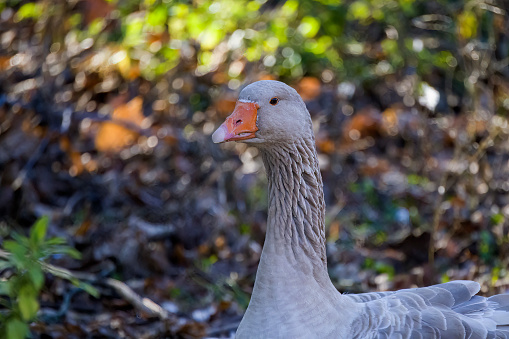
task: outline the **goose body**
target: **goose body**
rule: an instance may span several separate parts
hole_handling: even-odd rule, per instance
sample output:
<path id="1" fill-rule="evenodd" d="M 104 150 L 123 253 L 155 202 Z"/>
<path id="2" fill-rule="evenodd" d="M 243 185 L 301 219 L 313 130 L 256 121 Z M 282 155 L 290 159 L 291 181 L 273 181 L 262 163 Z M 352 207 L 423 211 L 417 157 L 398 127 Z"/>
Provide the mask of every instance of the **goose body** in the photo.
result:
<path id="1" fill-rule="evenodd" d="M 251 301 L 236 333 L 236 338 L 334 338 L 338 339 L 365 338 L 426 338 L 460 339 L 509 338 L 509 293 L 488 298 L 477 296 L 480 286 L 474 281 L 456 281 L 427 287 L 388 292 L 379 292 L 354 295 L 342 294 L 335 289 L 328 275 L 326 264 L 323 186 L 318 164 L 311 119 L 303 101 L 294 89 L 278 81 L 265 80 L 256 82 L 248 86 L 240 93 L 235 110 L 212 136 L 214 142 L 242 141 L 256 146 L 260 151 L 268 177 L 269 206 L 266 238 L 257 272 Z"/>

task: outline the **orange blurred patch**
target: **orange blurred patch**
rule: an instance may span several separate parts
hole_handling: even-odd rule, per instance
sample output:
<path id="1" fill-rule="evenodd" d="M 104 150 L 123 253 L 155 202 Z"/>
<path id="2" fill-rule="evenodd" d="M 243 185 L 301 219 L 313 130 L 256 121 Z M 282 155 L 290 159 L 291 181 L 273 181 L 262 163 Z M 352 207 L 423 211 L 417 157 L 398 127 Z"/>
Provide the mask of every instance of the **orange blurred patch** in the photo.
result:
<path id="1" fill-rule="evenodd" d="M 231 301 L 222 300 L 219 302 L 218 309 L 219 312 L 228 310 L 231 307 L 232 303 Z"/>
<path id="2" fill-rule="evenodd" d="M 69 173 L 74 176 L 81 174 L 85 170 L 89 172 L 97 171 L 98 166 L 97 161 L 91 158 L 86 161 L 87 162 L 83 164 L 82 153 L 76 150 L 73 146 L 70 140 L 67 136 L 62 136 L 59 140 L 61 150 L 65 152 L 68 156 L 71 162 L 70 168 L 69 169 Z"/>
<path id="3" fill-rule="evenodd" d="M 226 241 L 225 237 L 221 235 L 222 236 L 218 236 L 214 241 L 215 246 L 219 249 L 223 249 L 225 247 Z"/>
<path id="4" fill-rule="evenodd" d="M 103 122 L 100 126 L 95 141 L 96 149 L 101 152 L 117 152 L 127 146 L 132 144 L 136 140 L 139 135 L 139 133 L 124 126 L 120 123 L 129 123 L 139 127 L 141 127 L 142 123 L 145 118 L 142 112 L 142 107 L 143 101 L 141 97 L 136 97 L 127 103 L 116 108 L 113 112 L 112 117 L 112 121 Z"/>
<path id="5" fill-rule="evenodd" d="M 81 237 L 86 235 L 92 228 L 93 225 L 91 221 L 87 218 L 88 219 L 84 220 L 75 232 L 75 236 Z"/>
<path id="6" fill-rule="evenodd" d="M 322 140 L 317 140 L 316 143 L 317 147 L 320 152 L 328 154 L 332 154 L 334 152 L 335 148 L 335 144 L 333 140 L 327 139 L 320 139 Z"/>
<path id="7" fill-rule="evenodd" d="M 5 56 L 0 56 L 0 71 L 3 71 L 10 67 L 10 61 L 11 57 Z"/>
<path id="8" fill-rule="evenodd" d="M 149 33 L 148 36 L 148 43 L 149 45 L 155 42 L 159 42 L 163 45 L 167 44 L 169 42 L 170 38 L 168 31 L 164 31 L 161 33 Z"/>
<path id="9" fill-rule="evenodd" d="M 335 220 L 330 224 L 329 231 L 328 239 L 330 242 L 334 242 L 338 240 L 339 239 L 339 235 L 341 228 L 339 221 Z"/>
<path id="10" fill-rule="evenodd" d="M 320 95 L 321 91 L 321 83 L 319 79 L 312 77 L 305 77 L 300 80 L 298 85 L 297 87 L 297 91 L 301 96 L 304 101 L 306 101 L 314 99 Z"/>
<path id="11" fill-rule="evenodd" d="M 75 176 L 81 174 L 85 168 L 81 160 L 81 154 L 75 151 L 70 151 L 69 153 L 69 157 L 71 161 L 72 165 L 71 164 L 70 171 L 71 175 Z"/>
<path id="12" fill-rule="evenodd" d="M 360 170 L 361 173 L 366 176 L 373 176 L 388 172 L 390 168 L 390 165 L 387 159 L 378 158 L 361 165 Z"/>
<path id="13" fill-rule="evenodd" d="M 466 205 L 466 203 L 464 199 L 458 196 L 455 196 L 450 200 L 451 204 L 454 208 L 460 209 L 465 207 Z"/>
<path id="14" fill-rule="evenodd" d="M 374 108 L 365 108 L 352 116 L 350 120 L 346 122 L 343 126 L 343 138 L 347 141 L 356 141 L 362 138 L 369 136 L 374 136 L 378 133 L 380 122 L 380 114 L 378 110 Z"/>
<path id="15" fill-rule="evenodd" d="M 164 128 L 166 127 L 160 128 L 162 127 L 157 128 L 157 126 L 154 130 L 155 134 L 159 136 L 162 141 L 170 145 L 176 145 L 178 141 L 178 137 L 176 133 L 172 129 Z"/>
<path id="16" fill-rule="evenodd" d="M 236 100 L 234 97 L 230 97 L 224 96 L 224 97 L 220 99 L 215 102 L 215 107 L 218 113 L 223 117 L 227 116 L 232 113 L 234 109 L 236 104 Z"/>
<path id="17" fill-rule="evenodd" d="M 45 136 L 47 131 L 47 127 L 40 126 L 38 125 L 34 126 L 30 116 L 29 118 L 29 116 L 23 120 L 22 125 L 22 131 L 26 134 L 30 136 L 34 136 L 39 138 Z"/>
<path id="18" fill-rule="evenodd" d="M 104 0 L 85 0 L 85 22 L 87 25 L 96 19 L 100 18 L 104 18 L 108 16 L 114 9 L 114 7 Z"/>
<path id="19" fill-rule="evenodd" d="M 227 83 L 229 79 L 226 74 L 227 73 L 221 72 L 217 72 L 213 75 L 212 79 L 213 83 L 218 84 L 223 84 Z"/>
<path id="20" fill-rule="evenodd" d="M 467 129 L 471 135 L 481 135 L 487 131 L 488 124 L 487 121 L 483 120 L 478 121 L 474 120 L 469 120 L 468 122 Z"/>
<path id="21" fill-rule="evenodd" d="M 124 78 L 129 80 L 133 80 L 139 77 L 141 73 L 138 61 L 134 60 L 131 59 L 126 52 L 126 56 L 123 59 L 116 63 L 116 67 L 121 74 Z"/>
<path id="22" fill-rule="evenodd" d="M 261 76 L 260 76 L 258 80 L 277 80 L 275 76 L 269 74 L 265 74 Z"/>
<path id="23" fill-rule="evenodd" d="M 198 249 L 198 253 L 202 256 L 210 255 L 209 254 L 211 249 L 208 243 L 203 243 L 199 245 Z"/>
<path id="24" fill-rule="evenodd" d="M 382 113 L 383 120 L 383 124 L 386 129 L 394 128 L 398 126 L 398 121 L 397 110 L 392 107 L 387 109 Z"/>
<path id="25" fill-rule="evenodd" d="M 63 151 L 67 152 L 70 151 L 71 147 L 71 144 L 69 138 L 66 136 L 62 136 L 59 140 L 60 147 Z"/>

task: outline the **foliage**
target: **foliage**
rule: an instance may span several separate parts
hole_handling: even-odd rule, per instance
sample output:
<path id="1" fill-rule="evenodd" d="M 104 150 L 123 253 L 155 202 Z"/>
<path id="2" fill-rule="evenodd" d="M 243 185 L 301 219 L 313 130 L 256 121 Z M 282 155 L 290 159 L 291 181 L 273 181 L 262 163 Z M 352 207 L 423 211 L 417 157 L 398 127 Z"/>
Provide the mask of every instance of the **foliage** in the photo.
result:
<path id="1" fill-rule="evenodd" d="M 448 1 L 434 3 L 436 14 L 427 15 L 429 2 L 422 0 L 389 1 L 361 0 L 340 2 L 320 0 L 288 0 L 273 8 L 262 0 L 179 1 L 139 0 L 126 1 L 111 0 L 90 2 L 89 12 L 96 10 L 106 15 L 76 13 L 66 19 L 65 31 L 52 33 L 56 43 L 63 39 L 69 44 L 81 44 L 82 48 L 114 46 L 114 54 L 102 61 L 116 66 L 127 79 L 140 74 L 148 80 L 164 74 L 176 67 L 182 59 L 196 59 L 196 75 L 203 75 L 228 65 L 227 75 L 233 79 L 242 78 L 246 62 L 260 63 L 261 68 L 283 77 L 298 78 L 305 74 L 320 76 L 326 81 L 331 81 L 331 74 L 341 79 L 354 79 L 361 82 L 397 73 L 411 66 L 421 76 L 427 75 L 432 68 L 462 74 L 468 71 L 459 51 L 480 34 L 482 40 L 491 40 L 495 33 L 487 22 L 493 21 L 493 13 L 475 2 Z M 41 0 L 24 4 L 17 9 L 17 20 L 32 19 L 47 23 L 49 18 L 62 15 L 63 6 L 51 6 L 50 2 Z M 415 29 L 407 27 L 411 21 L 415 27 L 437 34 L 424 34 L 423 38 L 413 38 Z M 52 9 L 45 13 L 44 8 Z"/>
<path id="2" fill-rule="evenodd" d="M 199 75 L 216 69 L 225 58 L 230 60 L 228 75 L 233 78 L 240 77 L 243 64 L 230 63 L 236 60 L 243 62 L 244 57 L 250 62 L 263 61 L 263 65 L 270 73 L 293 78 L 308 74 L 321 75 L 327 68 L 341 78 L 354 78 L 362 81 L 396 72 L 412 64 L 423 75 L 432 67 L 451 69 L 456 66 L 459 55 L 453 55 L 440 46 L 426 48 L 429 42 L 412 38 L 404 24 L 413 20 L 426 29 L 435 27 L 439 34 L 458 47 L 465 44 L 468 39 L 475 38 L 479 22 L 489 13 L 476 11 L 475 5 L 466 4 L 462 7 L 460 3 L 447 4 L 441 7 L 452 19 L 436 26 L 429 24 L 435 18 L 419 17 L 426 2 L 417 0 L 399 1 L 351 1 L 342 3 L 325 1 L 302 1 L 290 0 L 270 11 L 262 8 L 263 1 L 237 1 L 225 0 L 170 3 L 155 1 L 141 1 L 135 7 L 133 2 L 118 3 L 122 18 L 120 44 L 128 49 L 129 62 L 140 63 L 143 74 L 162 74 L 175 66 L 185 49 L 196 47 Z M 366 34 L 369 30 L 380 34 L 385 28 L 393 31 L 376 43 Z M 136 57 L 142 51 L 148 51 L 147 63 Z M 160 37 L 165 33 L 169 35 L 169 45 Z M 134 17 L 135 9 L 142 10 Z M 441 16 L 435 20 L 446 20 Z"/>
<path id="3" fill-rule="evenodd" d="M 51 256 L 60 255 L 68 255 L 76 259 L 80 259 L 80 252 L 66 245 L 64 239 L 56 237 L 46 239 L 46 234 L 49 221 L 48 217 L 43 217 L 35 222 L 28 237 L 16 233 L 12 234 L 13 240 L 4 240 L 3 247 L 7 254 L 0 261 L 0 270 L 10 270 L 10 277 L 0 281 L 0 304 L 8 310 L 0 315 L 0 338 L 11 339 L 26 338 L 29 333 L 28 324 L 35 319 L 39 308 L 38 299 L 44 284 L 44 272 L 46 268 L 46 262 Z M 91 293 L 96 294 L 95 290 L 88 285 L 87 290 Z"/>
<path id="4" fill-rule="evenodd" d="M 366 269 L 371 269 L 376 271 L 377 273 L 382 274 L 387 274 L 389 279 L 393 279 L 393 278 L 395 274 L 395 270 L 393 266 L 387 264 L 380 261 L 377 261 L 371 258 L 366 258 L 363 264 L 363 268 Z"/>

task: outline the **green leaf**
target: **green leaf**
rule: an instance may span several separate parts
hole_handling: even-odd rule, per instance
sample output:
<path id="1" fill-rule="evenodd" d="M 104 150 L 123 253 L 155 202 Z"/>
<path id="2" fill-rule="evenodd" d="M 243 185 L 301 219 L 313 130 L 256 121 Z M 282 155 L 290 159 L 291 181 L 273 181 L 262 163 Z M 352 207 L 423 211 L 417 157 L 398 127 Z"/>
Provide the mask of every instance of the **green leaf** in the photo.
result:
<path id="1" fill-rule="evenodd" d="M 458 31 L 461 37 L 468 39 L 472 38 L 476 35 L 477 31 L 478 25 L 477 19 L 475 13 L 471 11 L 465 11 L 458 15 L 457 19 Z"/>
<path id="2" fill-rule="evenodd" d="M 60 237 L 52 237 L 46 241 L 46 245 L 50 246 L 61 245 L 65 244 L 66 242 L 66 240 L 64 238 Z"/>
<path id="3" fill-rule="evenodd" d="M 91 295 L 96 298 L 100 298 L 100 294 L 98 290 L 90 284 L 88 283 L 77 280 L 77 284 L 73 282 L 76 286 L 82 289 L 87 293 Z"/>
<path id="4" fill-rule="evenodd" d="M 315 36 L 318 32 L 320 27 L 320 22 L 319 20 L 315 18 L 310 16 L 307 16 L 302 19 L 300 26 L 298 28 L 300 32 L 305 38 L 311 38 Z"/>
<path id="5" fill-rule="evenodd" d="M 350 14 L 356 19 L 359 20 L 365 20 L 370 17 L 371 14 L 369 4 L 363 1 L 354 1 L 356 2 L 352 3 L 349 9 Z"/>
<path id="6" fill-rule="evenodd" d="M 22 268 L 27 265 L 28 260 L 26 257 L 27 252 L 27 248 L 23 246 L 15 241 L 9 240 L 5 240 L 3 246 L 4 244 L 4 249 L 9 252 L 10 252 L 11 255 L 9 259 L 17 268 Z"/>
<path id="7" fill-rule="evenodd" d="M 80 13 L 76 13 L 72 15 L 67 19 L 67 23 L 72 27 L 78 26 L 82 21 L 82 16 Z"/>
<path id="8" fill-rule="evenodd" d="M 29 332 L 29 330 L 28 325 L 20 320 L 15 318 L 12 318 L 7 321 L 6 330 L 6 337 L 10 339 L 23 339 L 28 336 Z"/>
<path id="9" fill-rule="evenodd" d="M 37 290 L 40 290 L 44 282 L 44 275 L 40 265 L 32 265 L 28 271 L 28 276 L 29 274 L 30 279 Z"/>
<path id="10" fill-rule="evenodd" d="M 28 321 L 32 319 L 36 314 L 39 308 L 39 304 L 36 298 L 36 294 L 37 295 L 32 286 L 28 285 L 23 285 L 19 291 L 18 302 L 18 306 L 22 316 L 23 320 Z"/>
<path id="11" fill-rule="evenodd" d="M 142 18 L 136 18 L 135 16 L 126 18 L 124 25 L 125 32 L 123 41 L 125 46 L 136 46 L 143 43 L 145 41 L 145 37 L 143 33 L 143 28 L 144 26 Z"/>
<path id="12" fill-rule="evenodd" d="M 166 12 L 168 11 L 166 6 L 160 5 L 155 8 L 146 15 L 146 22 L 150 25 L 156 27 L 163 26 L 166 22 L 168 13 Z"/>
<path id="13" fill-rule="evenodd" d="M 71 258 L 76 259 L 81 259 L 81 257 L 82 257 L 80 252 L 74 248 L 70 247 L 68 247 L 62 249 L 62 253 L 69 255 Z"/>
<path id="14" fill-rule="evenodd" d="M 11 295 L 11 291 L 12 285 L 10 280 L 6 280 L 8 281 L 0 281 L 0 295 L 7 295 L 7 296 Z"/>
<path id="15" fill-rule="evenodd" d="M 43 243 L 44 239 L 46 235 L 49 219 L 47 216 L 44 216 L 39 219 L 36 222 L 32 227 L 30 231 L 30 239 L 31 243 L 35 245 Z"/>
<path id="16" fill-rule="evenodd" d="M 299 2 L 295 0 L 290 0 L 285 2 L 281 9 L 281 14 L 284 16 L 288 17 L 293 15 L 297 11 L 299 6 Z"/>
<path id="17" fill-rule="evenodd" d="M 42 10 L 41 5 L 33 2 L 30 2 L 25 4 L 20 7 L 17 13 L 17 17 L 21 20 L 23 19 L 34 18 L 38 18 L 42 13 L 41 8 Z"/>
<path id="18" fill-rule="evenodd" d="M 12 235 L 13 240 L 14 240 L 19 244 L 27 248 L 31 245 L 30 244 L 29 238 L 28 238 L 25 236 L 15 232 Z"/>
<path id="19" fill-rule="evenodd" d="M 57 245 L 55 246 L 48 246 L 45 250 L 46 255 L 64 254 L 68 255 L 74 259 L 81 259 L 81 253 L 72 247 L 65 245 Z"/>
<path id="20" fill-rule="evenodd" d="M 496 225 L 504 223 L 505 219 L 504 214 L 500 213 L 498 213 L 493 215 L 492 214 L 491 219 L 492 223 Z"/>
<path id="21" fill-rule="evenodd" d="M 90 23 L 88 28 L 88 32 L 90 36 L 94 36 L 100 33 L 103 29 L 105 25 L 105 19 L 103 18 L 99 18 L 95 19 Z"/>
<path id="22" fill-rule="evenodd" d="M 215 22 L 210 25 L 203 31 L 199 34 L 199 40 L 201 45 L 201 49 L 208 50 L 215 48 L 224 37 L 224 31 L 218 22 Z"/>

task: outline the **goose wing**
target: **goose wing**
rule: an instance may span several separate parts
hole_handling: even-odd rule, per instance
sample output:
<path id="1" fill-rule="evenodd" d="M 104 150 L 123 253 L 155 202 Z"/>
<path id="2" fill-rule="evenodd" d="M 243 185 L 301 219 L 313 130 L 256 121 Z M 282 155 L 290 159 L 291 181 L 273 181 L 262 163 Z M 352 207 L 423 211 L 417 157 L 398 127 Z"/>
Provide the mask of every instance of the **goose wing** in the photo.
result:
<path id="1" fill-rule="evenodd" d="M 502 294 L 487 298 L 475 295 L 481 290 L 479 284 L 472 281 L 455 281 L 423 288 L 407 289 L 391 292 L 378 292 L 346 296 L 364 305 L 364 311 L 352 324 L 352 338 L 386 338 L 459 339 L 467 338 L 476 339 L 494 338 L 499 339 L 509 339 L 509 294 Z"/>

